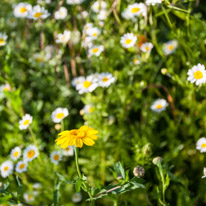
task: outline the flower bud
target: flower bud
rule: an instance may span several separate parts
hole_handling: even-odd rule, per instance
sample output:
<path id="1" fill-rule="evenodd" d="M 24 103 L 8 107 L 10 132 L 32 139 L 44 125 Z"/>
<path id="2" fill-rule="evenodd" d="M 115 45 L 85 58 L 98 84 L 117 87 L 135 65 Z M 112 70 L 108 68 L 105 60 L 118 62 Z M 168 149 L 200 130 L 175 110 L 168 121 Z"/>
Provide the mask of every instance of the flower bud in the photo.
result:
<path id="1" fill-rule="evenodd" d="M 162 160 L 162 157 L 158 157 L 160 156 L 156 157 L 152 160 L 153 164 L 158 165 L 156 164 L 161 164 Z"/>
<path id="2" fill-rule="evenodd" d="M 136 176 L 138 178 L 142 177 L 143 175 L 144 177 L 145 172 L 144 168 L 140 166 L 138 166 L 134 168 L 133 172 L 134 176 Z"/>
<path id="3" fill-rule="evenodd" d="M 162 68 L 161 71 L 162 75 L 166 75 L 167 73 L 167 69 L 166 68 Z"/>

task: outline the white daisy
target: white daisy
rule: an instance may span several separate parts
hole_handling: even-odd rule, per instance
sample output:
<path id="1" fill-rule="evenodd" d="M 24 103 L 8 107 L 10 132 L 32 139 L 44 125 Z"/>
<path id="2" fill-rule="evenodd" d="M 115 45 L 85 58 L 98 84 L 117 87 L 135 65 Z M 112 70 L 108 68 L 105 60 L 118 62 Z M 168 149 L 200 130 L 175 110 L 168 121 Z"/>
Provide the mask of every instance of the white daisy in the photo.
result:
<path id="1" fill-rule="evenodd" d="M 69 115 L 69 112 L 67 108 L 63 108 L 59 107 L 57 108 L 52 112 L 51 117 L 53 122 L 56 123 L 60 123 L 63 119 Z"/>
<path id="2" fill-rule="evenodd" d="M 133 64 L 138 65 L 141 63 L 141 58 L 138 54 L 138 56 L 135 56 L 133 59 Z"/>
<path id="3" fill-rule="evenodd" d="M 15 4 L 14 12 L 14 16 L 19 18 L 23 18 L 27 17 L 29 13 L 32 9 L 32 6 L 30 4 L 23 2 L 20 3 L 16 5 Z"/>
<path id="4" fill-rule="evenodd" d="M 10 206 L 23 206 L 23 204 L 19 203 L 17 204 L 10 204 Z"/>
<path id="5" fill-rule="evenodd" d="M 80 112 L 81 115 L 88 114 L 92 113 L 93 111 L 93 107 L 90 105 L 85 105 L 81 111 Z"/>
<path id="6" fill-rule="evenodd" d="M 59 10 L 57 10 L 54 14 L 54 18 L 57 20 L 61 19 L 65 19 L 67 15 L 67 9 L 64 7 L 60 7 Z"/>
<path id="7" fill-rule="evenodd" d="M 32 187 L 32 188 L 36 190 L 40 190 L 42 187 L 41 183 L 37 183 L 39 182 L 35 183 L 34 183 Z"/>
<path id="8" fill-rule="evenodd" d="M 83 81 L 84 81 L 85 77 L 81 76 L 80 77 L 76 77 L 72 80 L 71 85 L 72 83 L 72 86 L 76 87 L 77 85 Z"/>
<path id="9" fill-rule="evenodd" d="M 99 56 L 102 52 L 103 50 L 104 52 L 104 46 L 101 45 L 99 46 L 96 45 L 90 48 L 89 49 L 89 56 L 94 56 L 92 55 Z"/>
<path id="10" fill-rule="evenodd" d="M 103 21 L 104 20 L 107 18 L 108 14 L 109 13 L 105 10 L 101 10 L 97 16 L 98 19 Z"/>
<path id="11" fill-rule="evenodd" d="M 6 161 L 2 163 L 0 168 L 1 172 L 1 176 L 4 178 L 5 178 L 11 174 L 13 173 L 13 167 L 14 167 L 12 162 L 9 160 Z"/>
<path id="12" fill-rule="evenodd" d="M 0 33 L 0 46 L 2 46 L 6 45 L 6 41 L 8 37 L 5 33 Z"/>
<path id="13" fill-rule="evenodd" d="M 50 154 L 51 162 L 56 164 L 60 163 L 58 162 L 62 160 L 62 155 L 60 151 L 54 151 Z"/>
<path id="14" fill-rule="evenodd" d="M 120 42 L 124 48 L 129 48 L 134 46 L 137 40 L 137 37 L 132 33 L 128 33 L 124 34 L 121 38 Z"/>
<path id="15" fill-rule="evenodd" d="M 148 5 L 152 5 L 153 6 L 157 4 L 161 4 L 163 0 L 146 0 L 145 4 L 146 3 Z"/>
<path id="16" fill-rule="evenodd" d="M 107 87 L 111 85 L 113 82 L 114 84 L 115 78 L 111 73 L 100 73 L 99 76 L 99 81 L 98 82 L 100 87 Z"/>
<path id="17" fill-rule="evenodd" d="M 201 153 L 202 153 L 206 152 L 206 138 L 204 137 L 203 137 L 199 139 L 196 144 L 196 148 L 198 151 L 199 149 Z"/>
<path id="18" fill-rule="evenodd" d="M 82 11 L 79 15 L 78 13 L 78 18 L 82 19 L 86 19 L 88 16 L 89 15 L 87 11 Z"/>
<path id="19" fill-rule="evenodd" d="M 84 25 L 83 32 L 84 34 L 88 29 L 93 27 L 93 23 L 87 23 Z"/>
<path id="20" fill-rule="evenodd" d="M 194 84 L 198 85 L 202 84 L 206 82 L 206 73 L 205 66 L 201 64 L 198 64 L 194 66 L 187 72 L 188 78 L 186 79 L 192 83 L 196 83 Z"/>
<path id="21" fill-rule="evenodd" d="M 95 80 L 94 76 L 90 76 L 92 75 L 89 76 L 85 78 L 84 79 L 83 81 L 76 86 L 77 91 L 78 89 L 79 94 L 81 94 L 91 92 L 95 90 L 98 86 L 96 79 Z"/>
<path id="22" fill-rule="evenodd" d="M 73 146 L 69 146 L 65 149 L 62 149 L 64 157 L 65 156 L 73 156 L 74 154 L 74 147 Z"/>
<path id="23" fill-rule="evenodd" d="M 97 13 L 101 11 L 99 10 L 106 10 L 107 8 L 107 3 L 106 2 L 101 0 L 97 0 L 96 3 L 95 1 L 91 7 L 92 10 Z"/>
<path id="24" fill-rule="evenodd" d="M 143 43 L 140 49 L 141 49 L 142 52 L 150 53 L 153 47 L 153 44 L 149 42 L 145 42 L 147 43 Z"/>
<path id="25" fill-rule="evenodd" d="M 25 201 L 29 203 L 34 201 L 34 196 L 28 193 L 24 193 L 23 198 L 24 196 Z"/>
<path id="26" fill-rule="evenodd" d="M 44 61 L 44 57 L 42 53 L 34 53 L 33 58 L 37 63 L 42 63 Z"/>
<path id="27" fill-rule="evenodd" d="M 159 113 L 160 112 L 165 110 L 168 105 L 167 101 L 164 99 L 156 99 L 158 100 L 154 101 L 151 107 L 151 111 L 152 110 Z"/>
<path id="28" fill-rule="evenodd" d="M 32 122 L 32 116 L 28 114 L 25 114 L 22 119 L 22 120 L 19 121 L 19 129 L 22 130 L 27 129 Z"/>
<path id="29" fill-rule="evenodd" d="M 93 37 L 88 36 L 84 38 L 82 42 L 82 47 L 87 48 L 91 48 L 93 45 L 93 39 L 94 41 Z"/>
<path id="30" fill-rule="evenodd" d="M 66 29 L 62 35 L 61 33 L 57 35 L 56 43 L 61 43 L 65 44 L 69 41 L 71 36 L 71 32 L 67 30 Z"/>
<path id="31" fill-rule="evenodd" d="M 86 34 L 94 39 L 97 39 L 98 35 L 99 36 L 101 32 L 101 30 L 96 27 L 90 27 L 92 28 L 88 28 L 86 31 Z"/>
<path id="32" fill-rule="evenodd" d="M 169 41 L 163 44 L 163 51 L 165 55 L 169 55 L 173 53 L 174 53 L 174 52 L 176 49 L 178 45 L 178 44 L 177 40 L 172 40 L 170 41 Z"/>
<path id="33" fill-rule="evenodd" d="M 40 19 L 44 19 L 48 17 L 49 15 L 50 17 L 50 15 L 47 10 L 44 9 L 46 8 L 39 6 L 41 5 L 36 5 L 36 7 L 35 5 L 29 13 L 28 18 L 34 19 L 35 20 Z"/>
<path id="34" fill-rule="evenodd" d="M 53 45 L 47 45 L 44 50 L 45 54 L 45 58 L 46 60 L 53 59 L 51 58 L 55 55 L 54 54 L 55 49 Z"/>
<path id="35" fill-rule="evenodd" d="M 11 159 L 15 161 L 18 159 L 19 159 L 19 158 L 21 155 L 21 148 L 20 147 L 16 147 L 13 149 L 12 150 L 10 154 Z"/>
<path id="36" fill-rule="evenodd" d="M 36 158 L 39 154 L 37 147 L 34 145 L 31 145 L 27 146 L 23 153 L 23 158 L 24 160 L 29 162 Z"/>
<path id="37" fill-rule="evenodd" d="M 28 165 L 27 161 L 23 160 L 25 161 L 19 161 L 16 165 L 15 171 L 18 173 L 21 173 L 27 171 L 27 167 Z"/>
<path id="38" fill-rule="evenodd" d="M 82 196 L 80 192 L 79 194 L 78 192 L 72 195 L 72 201 L 75 203 L 80 202 L 82 200 Z"/>
<path id="39" fill-rule="evenodd" d="M 11 87 L 8 83 L 0 86 L 0 91 L 6 92 L 11 91 Z"/>
<path id="40" fill-rule="evenodd" d="M 67 0 L 67 2 L 66 0 L 67 4 L 71 5 L 75 5 L 80 4 L 85 1 L 83 0 Z"/>
<path id="41" fill-rule="evenodd" d="M 203 169 L 203 174 L 202 178 L 205 178 L 206 176 L 206 168 Z"/>
<path id="42" fill-rule="evenodd" d="M 145 4 L 141 3 L 136 3 L 129 5 L 127 9 L 128 14 L 129 12 L 128 16 L 130 16 L 130 18 L 133 18 L 137 16 L 146 16 L 146 8 Z"/>

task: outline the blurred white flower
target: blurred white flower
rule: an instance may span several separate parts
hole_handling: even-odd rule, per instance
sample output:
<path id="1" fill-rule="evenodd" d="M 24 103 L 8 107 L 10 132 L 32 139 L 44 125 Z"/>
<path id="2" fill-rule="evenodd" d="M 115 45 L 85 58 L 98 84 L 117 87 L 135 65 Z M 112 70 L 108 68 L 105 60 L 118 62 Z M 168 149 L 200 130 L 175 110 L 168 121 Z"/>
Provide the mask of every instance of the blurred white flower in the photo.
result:
<path id="1" fill-rule="evenodd" d="M 150 53 L 153 47 L 153 44 L 149 42 L 145 42 L 147 43 L 143 43 L 140 49 L 141 49 L 141 51 L 146 53 Z"/>
<path id="2" fill-rule="evenodd" d="M 72 195 L 72 201 L 75 203 L 80 202 L 82 200 L 82 196 L 80 192 L 79 194 L 78 192 Z"/>
<path id="3" fill-rule="evenodd" d="M 206 138 L 204 137 L 203 137 L 199 139 L 196 144 L 196 148 L 198 151 L 199 149 L 201 153 L 202 153 L 206 152 Z"/>
<path id="4" fill-rule="evenodd" d="M 82 47 L 87 48 L 91 48 L 93 45 L 93 38 L 89 36 L 85 37 L 82 41 Z"/>
<path id="5" fill-rule="evenodd" d="M 21 148 L 17 146 L 18 147 L 13 148 L 11 151 L 10 155 L 11 159 L 15 161 L 20 158 L 21 154 Z"/>
<path id="6" fill-rule="evenodd" d="M 67 30 L 66 29 L 62 35 L 61 33 L 57 35 L 56 43 L 61 43 L 65 44 L 70 40 L 71 32 Z"/>
<path id="7" fill-rule="evenodd" d="M 73 156 L 74 154 L 74 147 L 73 146 L 69 146 L 65 149 L 62 149 L 64 157 L 65 156 Z"/>
<path id="8" fill-rule="evenodd" d="M 16 165 L 15 170 L 17 173 L 21 173 L 27 171 L 27 167 L 28 165 L 27 161 L 23 160 L 25 161 L 19 161 Z"/>
<path id="9" fill-rule="evenodd" d="M 174 52 L 176 49 L 178 45 L 178 44 L 177 40 L 172 40 L 170 41 L 169 41 L 163 44 L 163 51 L 165 55 L 169 55 L 173 53 L 174 53 Z"/>
<path id="10" fill-rule="evenodd" d="M 7 83 L 5 84 L 0 86 L 0 92 L 6 92 L 11 91 L 11 86 Z"/>
<path id="11" fill-rule="evenodd" d="M 5 33 L 0 33 L 0 46 L 2 46 L 6 45 L 6 41 L 8 37 Z"/>
<path id="12" fill-rule="evenodd" d="M 60 7 L 59 10 L 57 10 L 54 14 L 54 18 L 57 20 L 61 19 L 65 19 L 67 15 L 67 9 L 64 7 Z"/>
<path id="13" fill-rule="evenodd" d="M 77 85 L 83 81 L 84 81 L 85 77 L 81 76 L 80 77 L 76 77 L 72 80 L 71 85 L 72 83 L 72 86 L 76 87 Z"/>
<path id="14" fill-rule="evenodd" d="M 83 32 L 83 33 L 87 33 L 86 32 L 88 29 L 93 27 L 93 23 L 87 23 L 84 25 Z"/>
<path id="15" fill-rule="evenodd" d="M 32 9 L 32 6 L 30 4 L 23 2 L 20 3 L 16 5 L 15 4 L 14 12 L 14 16 L 19 18 L 23 18 L 27 17 L 29 13 Z"/>
<path id="16" fill-rule="evenodd" d="M 58 162 L 62 160 L 62 155 L 60 151 L 53 151 L 50 156 L 51 162 L 56 164 L 60 163 Z"/>
<path id="17" fill-rule="evenodd" d="M 157 4 L 161 4 L 162 2 L 163 1 L 165 0 L 145 0 L 147 1 L 145 3 L 148 5 L 152 5 L 153 6 Z"/>
<path id="18" fill-rule="evenodd" d="M 206 176 L 206 169 L 205 166 L 203 170 L 203 174 L 202 178 L 205 178 Z"/>
<path id="19" fill-rule="evenodd" d="M 91 7 L 92 10 L 97 13 L 101 11 L 99 10 L 106 10 L 107 8 L 107 3 L 106 2 L 101 0 L 97 0 L 96 3 L 95 1 Z"/>
<path id="20" fill-rule="evenodd" d="M 107 87 L 110 86 L 113 82 L 114 84 L 115 78 L 112 74 L 107 72 L 108 73 L 100 73 L 99 75 L 99 79 L 98 83 L 100 87 Z"/>
<path id="21" fill-rule="evenodd" d="M 92 55 L 99 56 L 102 52 L 103 50 L 104 52 L 104 46 L 102 45 L 99 46 L 95 45 L 96 46 L 91 46 L 93 47 L 89 48 L 89 56 L 94 56 Z"/>
<path id="22" fill-rule="evenodd" d="M 25 201 L 29 203 L 34 201 L 34 196 L 30 194 L 26 193 L 25 192 L 23 196 L 25 200 Z"/>
<path id="23" fill-rule="evenodd" d="M 48 17 L 49 15 L 50 17 L 50 15 L 47 10 L 44 9 L 46 8 L 39 6 L 41 5 L 36 5 L 36 7 L 35 5 L 29 13 L 28 18 L 35 19 L 33 20 L 40 19 L 44 19 Z"/>
<path id="24" fill-rule="evenodd" d="M 129 48 L 134 46 L 137 40 L 137 37 L 132 33 L 127 33 L 125 34 L 121 37 L 121 38 L 120 42 L 123 47 L 125 48 Z"/>
<path id="25" fill-rule="evenodd" d="M 206 83 L 206 73 L 205 66 L 201 64 L 198 64 L 194 66 L 187 72 L 188 78 L 186 79 L 192 83 L 196 83 L 194 84 L 199 85 L 201 84 Z"/>
<path id="26" fill-rule="evenodd" d="M 14 167 L 12 162 L 10 160 L 6 160 L 8 161 L 3 162 L 0 167 L 1 172 L 1 176 L 4 178 L 5 178 L 11 174 L 13 173 L 13 167 Z"/>
<path id="27" fill-rule="evenodd" d="M 155 101 L 154 102 L 151 106 L 151 110 L 152 110 L 159 113 L 160 112 L 164 111 L 168 105 L 167 101 L 164 99 L 158 99 Z"/>
<path id="28" fill-rule="evenodd" d="M 34 53 L 33 58 L 36 62 L 41 63 L 44 61 L 44 57 L 42 53 Z"/>
<path id="29" fill-rule="evenodd" d="M 80 109 L 80 115 L 89 114 L 93 112 L 93 107 L 90 105 L 85 105 L 81 111 Z"/>
<path id="30" fill-rule="evenodd" d="M 66 0 L 67 4 L 71 5 L 75 5 L 80 4 L 85 1 L 83 0 L 67 0 L 67 2 Z"/>
<path id="31" fill-rule="evenodd" d="M 133 60 L 133 64 L 137 65 L 141 63 L 141 57 L 138 55 L 134 57 Z"/>
<path id="32" fill-rule="evenodd" d="M 108 14 L 109 13 L 105 10 L 101 10 L 97 16 L 98 19 L 101 20 L 105 20 L 107 18 Z"/>
<path id="33" fill-rule="evenodd" d="M 86 19 L 88 16 L 88 12 L 86 11 L 82 11 L 79 15 L 78 13 L 78 18 L 81 19 Z"/>
<path id="34" fill-rule="evenodd" d="M 27 129 L 32 122 L 32 118 L 33 119 L 31 115 L 27 114 L 25 114 L 22 119 L 22 120 L 19 121 L 19 129 L 22 130 Z"/>
<path id="35" fill-rule="evenodd" d="M 98 35 L 99 36 L 101 32 L 101 30 L 96 27 L 91 27 L 86 30 L 86 34 L 94 39 L 97 39 Z"/>
<path id="36" fill-rule="evenodd" d="M 69 115 L 69 112 L 67 108 L 63 108 L 59 107 L 57 108 L 52 112 L 51 117 L 53 122 L 56 123 L 60 123 L 63 119 Z"/>
<path id="37" fill-rule="evenodd" d="M 39 154 L 37 147 L 34 145 L 30 145 L 26 147 L 23 153 L 23 158 L 24 160 L 29 162 L 36 158 Z"/>

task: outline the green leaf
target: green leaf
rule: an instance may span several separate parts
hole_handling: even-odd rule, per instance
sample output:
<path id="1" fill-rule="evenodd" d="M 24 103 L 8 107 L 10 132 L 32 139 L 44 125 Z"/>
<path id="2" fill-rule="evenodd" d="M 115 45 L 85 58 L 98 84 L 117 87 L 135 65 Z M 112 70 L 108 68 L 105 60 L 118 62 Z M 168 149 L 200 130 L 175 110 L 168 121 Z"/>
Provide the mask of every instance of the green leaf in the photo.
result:
<path id="1" fill-rule="evenodd" d="M 83 181 L 82 179 L 78 179 L 75 184 L 76 191 L 79 192 L 80 192 Z"/>
<path id="2" fill-rule="evenodd" d="M 119 162 L 117 162 L 114 166 L 115 172 L 116 170 L 117 175 L 120 174 L 121 174 L 124 180 L 125 180 L 125 176 L 126 178 L 125 173 L 125 172 L 124 168 L 123 168 L 121 163 Z"/>
<path id="3" fill-rule="evenodd" d="M 75 182 L 70 181 L 66 180 L 64 176 L 57 172 L 55 172 L 59 179 L 60 180 L 65 183 L 68 184 L 75 184 Z"/>

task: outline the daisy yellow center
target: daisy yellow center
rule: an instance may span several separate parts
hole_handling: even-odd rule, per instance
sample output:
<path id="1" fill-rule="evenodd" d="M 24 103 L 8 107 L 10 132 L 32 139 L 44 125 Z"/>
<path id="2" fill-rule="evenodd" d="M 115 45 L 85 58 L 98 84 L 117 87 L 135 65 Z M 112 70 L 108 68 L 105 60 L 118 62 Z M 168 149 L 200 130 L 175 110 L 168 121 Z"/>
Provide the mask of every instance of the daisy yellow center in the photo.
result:
<path id="1" fill-rule="evenodd" d="M 34 15 L 35 18 L 37 18 L 41 17 L 43 13 L 41 12 L 36 12 Z"/>
<path id="2" fill-rule="evenodd" d="M 20 168 L 21 170 L 25 168 L 25 164 L 23 163 L 19 166 L 19 170 Z"/>
<path id="3" fill-rule="evenodd" d="M 28 200 L 31 200 L 32 198 L 32 196 L 30 195 L 28 195 Z"/>
<path id="4" fill-rule="evenodd" d="M 62 42 L 63 41 L 66 39 L 66 35 L 63 35 L 61 38 Z"/>
<path id="5" fill-rule="evenodd" d="M 94 35 L 93 36 L 97 37 L 95 36 L 97 36 L 97 32 L 92 34 Z"/>
<path id="6" fill-rule="evenodd" d="M 206 143 L 204 143 L 200 146 L 202 146 L 202 148 L 206 148 Z"/>
<path id="7" fill-rule="evenodd" d="M 20 10 L 21 13 L 24 13 L 28 10 L 24 7 L 22 7 Z"/>
<path id="8" fill-rule="evenodd" d="M 93 108 L 91 106 L 89 109 L 90 114 L 91 113 L 93 112 Z"/>
<path id="9" fill-rule="evenodd" d="M 5 92 L 9 91 L 9 89 L 10 88 L 6 87 L 2 90 Z"/>
<path id="10" fill-rule="evenodd" d="M 200 71 L 196 71 L 194 74 L 194 78 L 197 79 L 202 79 L 203 77 L 203 73 Z"/>
<path id="11" fill-rule="evenodd" d="M 139 62 L 138 61 L 138 59 L 136 58 L 132 61 L 135 63 Z"/>
<path id="12" fill-rule="evenodd" d="M 34 150 L 30 150 L 27 154 L 28 159 L 30 159 L 34 157 L 35 153 L 35 151 Z"/>
<path id="13" fill-rule="evenodd" d="M 60 16 L 61 16 L 65 13 L 62 12 L 60 12 Z"/>
<path id="14" fill-rule="evenodd" d="M 40 63 L 40 61 L 41 63 L 43 59 L 41 57 L 37 57 L 39 58 L 36 58 L 36 61 Z"/>
<path id="15" fill-rule="evenodd" d="M 147 51 L 149 51 L 149 46 L 146 46 L 145 49 Z"/>
<path id="16" fill-rule="evenodd" d="M 90 87 L 92 83 L 89 81 L 84 81 L 83 85 L 85 89 L 86 88 L 89 88 Z"/>
<path id="17" fill-rule="evenodd" d="M 5 42 L 3 38 L 0 38 L 0 44 L 3 44 Z"/>
<path id="18" fill-rule="evenodd" d="M 64 113 L 58 113 L 56 116 L 57 119 L 60 119 L 64 117 Z"/>
<path id="19" fill-rule="evenodd" d="M 173 50 L 174 46 L 173 45 L 169 45 L 168 48 L 169 50 Z"/>
<path id="20" fill-rule="evenodd" d="M 126 39 L 125 43 L 128 44 L 129 44 L 133 41 L 130 39 Z"/>
<path id="21" fill-rule="evenodd" d="M 31 122 L 29 120 L 25 120 L 23 124 L 23 125 L 27 125 Z"/>
<path id="22" fill-rule="evenodd" d="M 156 107 L 156 109 L 161 109 L 162 107 L 161 103 L 160 105 L 159 103 Z"/>
<path id="23" fill-rule="evenodd" d="M 16 152 L 14 152 L 13 156 L 16 157 L 18 157 L 19 153 L 17 150 Z"/>
<path id="24" fill-rule="evenodd" d="M 107 82 L 109 79 L 106 77 L 105 76 L 102 80 L 103 82 Z"/>
<path id="25" fill-rule="evenodd" d="M 136 7 L 137 8 L 132 8 L 131 12 L 133 13 L 137 13 L 140 9 Z"/>
<path id="26" fill-rule="evenodd" d="M 94 53 L 98 52 L 99 49 L 97 48 L 93 48 L 95 49 L 92 49 L 93 54 Z"/>
<path id="27" fill-rule="evenodd" d="M 59 155 L 57 154 L 53 156 L 54 160 L 57 161 L 60 159 Z"/>
<path id="28" fill-rule="evenodd" d="M 65 149 L 67 152 L 71 150 L 70 149 L 69 147 Z"/>
<path id="29" fill-rule="evenodd" d="M 7 165 L 5 168 L 4 166 L 4 171 L 8 171 L 9 167 Z"/>

